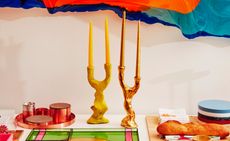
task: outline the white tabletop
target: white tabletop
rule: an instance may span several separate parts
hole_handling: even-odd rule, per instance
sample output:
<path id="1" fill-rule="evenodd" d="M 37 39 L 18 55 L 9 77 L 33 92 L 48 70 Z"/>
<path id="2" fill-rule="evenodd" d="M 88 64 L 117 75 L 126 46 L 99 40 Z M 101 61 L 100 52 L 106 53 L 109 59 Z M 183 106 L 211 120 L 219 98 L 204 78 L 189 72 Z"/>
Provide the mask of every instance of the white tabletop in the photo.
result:
<path id="1" fill-rule="evenodd" d="M 87 124 L 86 122 L 90 115 L 76 115 L 76 118 L 75 123 L 74 123 L 70 126 L 66 127 L 69 128 L 123 128 L 120 125 L 121 120 L 123 119 L 124 115 L 106 115 L 104 116 L 110 120 L 111 121 L 107 124 Z M 138 125 L 138 129 L 139 137 L 140 141 L 149 141 L 148 133 L 147 128 L 146 122 L 145 120 L 145 116 L 143 115 L 136 115 L 136 121 Z M 21 137 L 20 136 L 20 141 L 25 141 L 31 130 L 22 128 L 21 127 L 17 127 L 17 130 L 24 130 L 24 131 Z"/>

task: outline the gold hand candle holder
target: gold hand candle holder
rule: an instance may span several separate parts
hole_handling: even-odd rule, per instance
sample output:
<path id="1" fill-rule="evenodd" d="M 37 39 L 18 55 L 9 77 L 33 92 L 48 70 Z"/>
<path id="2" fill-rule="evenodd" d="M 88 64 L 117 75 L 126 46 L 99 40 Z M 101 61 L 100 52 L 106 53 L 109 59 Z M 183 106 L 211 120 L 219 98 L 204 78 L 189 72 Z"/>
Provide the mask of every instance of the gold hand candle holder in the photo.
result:
<path id="1" fill-rule="evenodd" d="M 137 124 L 135 120 L 135 113 L 132 107 L 132 101 L 133 97 L 137 92 L 140 86 L 140 40 L 140 36 L 139 32 L 140 22 L 138 22 L 137 42 L 137 49 L 136 68 L 136 76 L 134 77 L 135 83 L 133 87 L 130 87 L 125 84 L 124 79 L 124 72 L 125 68 L 124 63 L 125 56 L 124 52 L 125 46 L 124 40 L 125 42 L 125 24 L 126 14 L 124 11 L 123 13 L 122 27 L 121 44 L 121 49 L 120 60 L 120 64 L 118 68 L 119 74 L 119 81 L 123 91 L 124 99 L 124 107 L 126 111 L 127 115 L 123 119 L 121 122 L 121 126 L 128 128 L 136 128 L 137 126 Z"/>
<path id="2" fill-rule="evenodd" d="M 104 80 L 103 81 L 99 81 L 94 78 L 93 56 L 92 37 L 92 24 L 90 24 L 89 46 L 89 66 L 87 67 L 88 77 L 88 81 L 91 86 L 96 90 L 95 95 L 94 105 L 90 107 L 93 111 L 93 113 L 91 116 L 88 120 L 87 123 L 92 124 L 98 124 L 107 123 L 110 121 L 104 117 L 104 113 L 108 110 L 106 103 L 104 99 L 104 95 L 103 91 L 105 90 L 109 83 L 111 79 L 111 69 L 112 67 L 110 63 L 110 53 L 109 46 L 108 27 L 108 22 L 106 18 L 105 27 L 105 34 L 106 52 L 106 62 L 104 66 L 105 72 L 106 72 L 106 76 Z"/>

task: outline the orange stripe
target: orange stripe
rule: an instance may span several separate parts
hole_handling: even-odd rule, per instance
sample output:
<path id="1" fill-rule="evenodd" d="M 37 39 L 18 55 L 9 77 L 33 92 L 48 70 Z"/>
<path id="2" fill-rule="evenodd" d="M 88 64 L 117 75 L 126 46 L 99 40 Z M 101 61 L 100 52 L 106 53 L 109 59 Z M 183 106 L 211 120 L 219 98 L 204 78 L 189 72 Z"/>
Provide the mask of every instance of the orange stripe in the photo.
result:
<path id="1" fill-rule="evenodd" d="M 113 6 L 118 6 L 124 8 L 125 8 L 129 11 L 140 11 L 145 10 L 149 8 L 159 8 L 177 11 L 178 12 L 186 14 L 192 11 L 196 8 L 200 1 L 201 0 L 43 0 L 47 8 L 51 8 L 60 7 L 66 5 L 74 5 L 101 4 L 103 3 L 106 4 Z"/>

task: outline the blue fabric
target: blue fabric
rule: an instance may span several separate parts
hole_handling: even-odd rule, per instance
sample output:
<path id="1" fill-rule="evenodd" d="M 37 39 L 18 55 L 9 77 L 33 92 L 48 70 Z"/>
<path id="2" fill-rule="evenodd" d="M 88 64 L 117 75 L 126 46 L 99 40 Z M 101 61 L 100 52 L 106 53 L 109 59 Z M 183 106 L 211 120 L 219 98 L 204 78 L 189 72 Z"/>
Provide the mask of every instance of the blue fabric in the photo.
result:
<path id="1" fill-rule="evenodd" d="M 0 7 L 21 7 L 21 1 L 19 0 L 1 0 L 0 3 Z"/>
<path id="2" fill-rule="evenodd" d="M 24 0 L 24 3 L 22 0 L 22 7 L 28 9 L 26 8 L 31 8 L 35 7 L 40 8 L 46 8 L 42 1 L 40 0 Z"/>
<path id="3" fill-rule="evenodd" d="M 181 29 L 182 33 L 186 36 L 190 38 L 192 38 L 198 36 L 203 36 L 209 35 L 220 36 L 229 37 L 230 35 L 230 0 L 221 0 L 223 1 L 215 0 L 201 0 L 201 1 L 194 11 L 188 14 L 182 14 L 177 12 L 161 9 L 152 9 L 145 12 L 148 16 L 148 17 L 152 17 L 153 16 L 161 20 L 176 26 Z"/>
<path id="4" fill-rule="evenodd" d="M 25 9 L 30 8 L 36 7 L 45 8 L 45 6 L 41 0 L 0 0 L 0 7 L 10 7 L 19 8 L 23 7 L 21 8 L 27 8 Z"/>

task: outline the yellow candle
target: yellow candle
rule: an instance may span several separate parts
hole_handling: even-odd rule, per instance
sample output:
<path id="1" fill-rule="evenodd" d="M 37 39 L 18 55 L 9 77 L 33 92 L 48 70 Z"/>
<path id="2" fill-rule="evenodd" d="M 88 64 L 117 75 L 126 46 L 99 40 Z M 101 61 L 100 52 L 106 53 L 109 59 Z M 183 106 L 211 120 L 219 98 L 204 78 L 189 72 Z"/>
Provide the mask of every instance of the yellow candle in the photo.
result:
<path id="1" fill-rule="evenodd" d="M 125 26 L 126 12 L 124 11 L 123 13 L 122 26 L 121 42 L 121 46 L 120 59 L 120 67 L 124 67 L 124 61 L 125 57 L 124 59 L 125 47 Z"/>
<path id="2" fill-rule="evenodd" d="M 108 18 L 106 18 L 105 23 L 105 42 L 106 56 L 106 64 L 110 64 L 110 47 L 109 38 L 108 23 Z"/>
<path id="3" fill-rule="evenodd" d="M 89 45 L 88 56 L 89 54 L 88 59 L 88 67 L 93 67 L 93 36 L 92 38 L 93 34 L 92 36 L 93 32 L 92 29 L 93 31 L 92 27 L 93 29 L 92 24 L 90 21 L 89 28 Z"/>
<path id="4" fill-rule="evenodd" d="M 137 37 L 137 47 L 136 62 L 136 77 L 139 78 L 140 78 L 140 21 L 138 21 Z"/>

